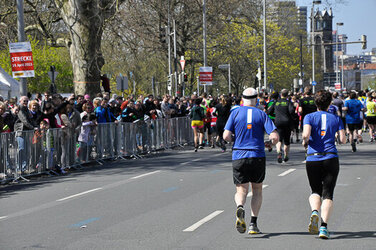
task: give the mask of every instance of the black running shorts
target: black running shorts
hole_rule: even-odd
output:
[[[321,161],[306,161],[306,169],[309,182],[312,192],[319,195],[324,199],[328,199],[333,200],[333,195],[335,186],[339,171],[339,161],[338,156],[330,159]]]
[[[283,144],[287,146],[290,145],[291,129],[291,127],[289,126],[277,126],[277,131],[279,134],[279,141],[285,143]]]
[[[245,158],[237,160],[233,160],[232,162],[233,170],[233,178],[234,184],[242,184],[251,182],[254,183],[262,183],[265,177],[265,172],[266,164],[265,157],[255,157],[251,158]]]
[[[361,123],[353,124],[347,124],[348,128],[351,132],[355,130],[359,130],[362,129],[362,121]]]
[[[368,124],[375,125],[376,123],[376,116],[367,116],[366,119]]]
[[[208,134],[211,135],[212,133],[211,127],[211,123],[209,122],[204,122],[204,132],[208,131]]]

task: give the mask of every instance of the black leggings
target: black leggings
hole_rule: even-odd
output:
[[[324,199],[328,199],[333,200],[333,195],[335,186],[339,171],[339,161],[338,156],[330,159],[321,161],[306,161],[306,169],[309,182],[312,192],[317,194]]]

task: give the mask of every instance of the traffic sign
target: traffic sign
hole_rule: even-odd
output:
[[[49,71],[48,74],[51,80],[51,82],[55,82],[57,76],[59,72],[55,71]]]
[[[270,83],[269,85],[269,89],[274,90],[274,86],[273,83]]]
[[[185,65],[186,60],[185,62],[184,57],[185,56],[181,56],[180,64],[181,66],[182,71],[184,71]]]
[[[213,78],[212,77],[212,67],[200,67],[199,72],[199,81],[201,85],[212,85]]]
[[[261,68],[259,66],[258,70],[258,74],[257,72],[256,77],[259,79],[257,80],[261,80],[262,76]]]
[[[317,84],[317,82],[316,81],[312,81],[312,86],[316,86]]]
[[[121,73],[120,75],[116,77],[117,89],[118,90],[123,91],[128,89],[129,88],[128,81],[128,77],[124,76],[123,77]]]

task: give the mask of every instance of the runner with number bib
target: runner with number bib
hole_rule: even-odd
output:
[[[236,214],[236,227],[239,233],[245,233],[246,229],[246,224],[244,219],[245,215],[244,207],[249,187],[249,182],[251,182],[252,188],[251,215],[251,219],[248,234],[256,234],[260,233],[257,224],[257,218],[262,202],[262,186],[265,175],[265,169],[266,165],[265,158],[265,148],[277,143],[279,138],[276,128],[272,121],[266,113],[256,108],[257,91],[253,88],[248,88],[243,91],[242,101],[244,105],[231,112],[230,116],[226,124],[223,136],[226,141],[232,141],[232,135],[234,135],[234,143],[232,156],[233,176],[233,180],[236,187],[235,202],[237,207]],[[264,144],[264,132],[268,133],[270,142]]]
[[[319,238],[327,239],[330,237],[327,225],[332,210],[333,202],[333,194],[339,171],[339,161],[337,151],[335,144],[335,135],[338,131],[341,144],[346,143],[346,139],[343,124],[340,117],[327,112],[329,106],[332,100],[332,96],[328,91],[320,90],[315,96],[315,102],[319,111],[306,115],[303,122],[303,128],[302,143],[305,148],[308,147],[306,163],[306,169],[309,182],[312,192],[309,198],[309,202],[312,210],[308,229],[311,234],[319,234]],[[318,227],[319,219],[319,213],[321,207],[321,224],[320,228]]]

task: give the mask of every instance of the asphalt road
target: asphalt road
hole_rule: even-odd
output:
[[[328,226],[332,238],[328,240],[323,240],[307,232],[310,213],[308,198],[310,191],[305,170],[303,147],[299,144],[292,144],[290,162],[281,164],[277,164],[275,148],[271,153],[267,152],[267,174],[264,184],[263,203],[258,221],[259,227],[263,233],[258,235],[239,234],[235,228],[235,205],[233,200],[235,188],[232,182],[231,152],[220,153],[218,149],[206,148],[196,153],[191,150],[170,150],[151,157],[137,160],[124,160],[88,168],[83,171],[76,171],[62,177],[52,177],[36,179],[28,183],[0,187],[0,249],[193,249],[376,249],[376,201],[375,197],[376,183],[376,144],[369,144],[366,136],[365,143],[358,145],[358,152],[352,154],[349,144],[338,146],[341,168],[334,195],[334,210]],[[247,199],[246,219],[249,224],[249,210],[250,198]]]

